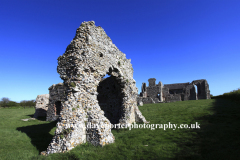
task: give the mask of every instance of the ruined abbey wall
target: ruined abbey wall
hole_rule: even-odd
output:
[[[65,152],[87,141],[95,145],[103,146],[110,143],[113,143],[115,138],[111,132],[111,128],[105,128],[102,124],[110,126],[115,123],[126,125],[136,122],[142,122],[147,123],[146,119],[142,115],[137,106],[137,89],[135,80],[133,78],[133,70],[130,59],[126,59],[126,55],[119,50],[112,42],[101,27],[97,27],[93,21],[88,22],[83,22],[77,30],[74,38],[68,46],[64,54],[58,58],[58,65],[57,70],[60,75],[60,78],[64,81],[62,85],[56,85],[49,88],[50,94],[49,110],[47,116],[48,120],[53,120],[58,118],[59,120],[55,134],[46,152],[42,152],[43,155],[60,152]],[[55,102],[60,102],[61,108],[60,115],[57,117],[55,116],[57,111],[53,110],[60,104]],[[86,127],[89,124],[94,124],[96,127],[90,128]],[[111,75],[106,79],[102,79],[106,74]],[[60,94],[60,97],[56,96]],[[96,126],[101,126],[100,128]]]
[[[204,79],[199,80],[195,80],[190,83],[182,83],[168,84],[162,85],[161,81],[157,84],[155,83],[156,79],[155,78],[151,78],[147,81],[149,81],[149,85],[147,88],[146,83],[142,83],[142,92],[141,92],[139,97],[137,99],[139,105],[141,101],[144,105],[144,103],[150,103],[169,102],[182,101],[191,100],[206,99],[210,99],[210,93],[209,86],[206,80]],[[195,85],[197,86],[197,90],[196,92]]]
[[[62,104],[65,100],[66,94],[66,88],[63,83],[58,83],[60,84],[54,84],[48,89],[49,91],[49,102],[48,109],[46,117],[47,122],[48,121],[54,121],[58,119],[60,115],[60,112],[62,108]]]
[[[34,117],[35,118],[46,116],[47,110],[48,110],[49,100],[49,94],[44,94],[42,95],[38,95],[36,99],[36,103]]]

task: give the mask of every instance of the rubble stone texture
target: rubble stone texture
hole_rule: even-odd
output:
[[[37,118],[42,116],[46,116],[46,113],[48,109],[49,99],[49,94],[44,94],[42,95],[38,95],[36,99],[36,103],[35,110],[34,118]]]
[[[126,55],[123,53],[115,46],[102,28],[96,26],[94,21],[83,22],[77,30],[74,38],[68,46],[64,54],[58,58],[58,65],[57,70],[60,75],[60,77],[64,82],[62,86],[61,94],[66,96],[58,99],[55,95],[59,91],[56,87],[56,85],[49,88],[50,92],[50,104],[51,108],[56,108],[57,105],[61,105],[61,109],[56,131],[52,141],[44,154],[63,152],[70,150],[76,146],[87,141],[95,145],[103,146],[110,143],[113,143],[115,138],[111,132],[111,129],[100,125],[103,124],[107,125],[116,124],[126,125],[135,122],[141,122],[148,123],[139,110],[137,104],[137,92],[136,83],[133,77],[133,70],[130,59],[126,59]],[[48,112],[48,119],[51,120],[57,118],[50,115],[57,113],[53,110]],[[100,128],[96,127],[90,128],[86,126],[90,124],[101,126]],[[103,78],[107,73],[110,77],[103,79]],[[60,100],[60,104],[55,103]]]
[[[147,88],[146,83],[142,83],[142,90],[139,97],[137,98],[138,104],[143,103],[143,104],[150,103],[170,102],[181,101],[191,100],[206,99],[211,99],[210,94],[209,85],[207,81],[205,79],[195,80],[190,83],[185,83],[165,84],[163,87],[162,82],[159,82],[156,86],[155,82],[156,80],[155,78],[151,78],[147,81],[149,81],[149,85]],[[197,86],[197,90],[196,92],[195,86]]]
[[[60,83],[58,84],[54,84],[48,89],[49,91],[49,101],[47,113],[46,118],[47,121],[53,121],[57,120],[60,116],[60,112],[62,108],[62,107],[61,103],[65,101],[66,93],[66,87],[62,84],[64,83]]]

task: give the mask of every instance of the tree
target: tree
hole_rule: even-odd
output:
[[[7,107],[7,106],[10,101],[10,99],[6,97],[3,97],[1,100],[1,106],[3,107]]]
[[[22,100],[21,102],[20,100],[20,106],[24,107],[25,106],[26,106],[27,101],[26,100]]]
[[[14,101],[10,101],[9,104],[8,102],[6,106],[9,107],[19,107],[19,103],[18,103]]]
[[[4,103],[7,103],[11,100],[9,98],[5,97],[4,97],[0,100]]]
[[[20,102],[20,106],[24,107],[25,106],[29,106],[27,107],[34,106],[35,106],[35,102],[36,104],[35,100],[23,100]]]

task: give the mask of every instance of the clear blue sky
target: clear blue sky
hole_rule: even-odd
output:
[[[240,76],[239,72],[240,64],[240,0],[234,0],[127,0],[67,0],[0,0],[0,98],[7,97],[14,101],[29,100],[34,99],[40,94],[44,94],[48,93],[48,89],[52,84],[56,84],[62,82],[57,71],[57,58],[64,53],[67,46],[75,36],[76,30],[83,21],[89,21],[94,20],[96,25],[102,27],[113,42],[126,56],[132,62],[136,84],[140,92],[142,82],[148,83],[148,78],[155,78],[164,84],[189,82],[199,79],[206,79],[209,83],[211,94],[218,95],[236,89],[240,87]]]

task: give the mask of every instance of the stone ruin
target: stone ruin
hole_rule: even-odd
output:
[[[47,121],[54,121],[59,119],[61,109],[61,103],[65,101],[65,93],[66,87],[62,84],[64,83],[57,83],[59,84],[54,84],[50,87],[48,88],[49,92],[49,94],[38,95],[36,99],[36,103],[35,110],[34,118],[45,117]]]
[[[62,109],[62,102],[66,101],[65,100],[66,95],[66,91],[67,87],[62,83],[57,83],[59,84],[54,84],[50,87],[48,88],[49,92],[49,105],[46,117],[47,122],[48,121],[54,121],[59,119],[60,117],[60,113]]]
[[[147,88],[146,83],[142,83],[141,93],[140,94],[137,99],[138,99],[138,104],[140,105],[148,103],[155,103],[168,102],[183,101],[190,100],[207,99],[211,99],[210,94],[209,86],[206,80],[205,79],[195,80],[190,83],[185,83],[165,84],[164,86],[160,80],[158,84],[155,83],[156,79],[155,78],[151,78],[147,81],[149,81],[149,85]],[[197,87],[197,91],[196,93],[195,84]]]
[[[33,117],[35,118],[47,116],[46,115],[48,109],[49,99],[49,94],[44,94],[42,95],[38,95],[36,99],[35,113]]]
[[[53,85],[49,88],[49,102],[47,105],[47,120],[52,121],[58,119],[57,128],[54,136],[46,151],[40,153],[44,155],[53,153],[64,152],[73,149],[74,147],[87,141],[96,146],[97,145],[103,146],[110,143],[113,143],[115,138],[111,132],[111,128],[105,127],[114,124],[128,125],[134,122],[139,122],[148,123],[139,110],[137,104],[137,89],[135,80],[133,78],[133,70],[130,59],[126,59],[126,55],[119,50],[112,42],[105,32],[100,26],[96,26],[93,20],[88,22],[83,22],[77,30],[74,38],[68,46],[64,54],[58,58],[58,65],[57,70],[61,78],[64,82],[59,84]],[[95,125],[95,127],[86,127],[90,124]],[[108,78],[102,78],[106,75],[110,75]],[[100,125],[105,124],[105,126]]]

